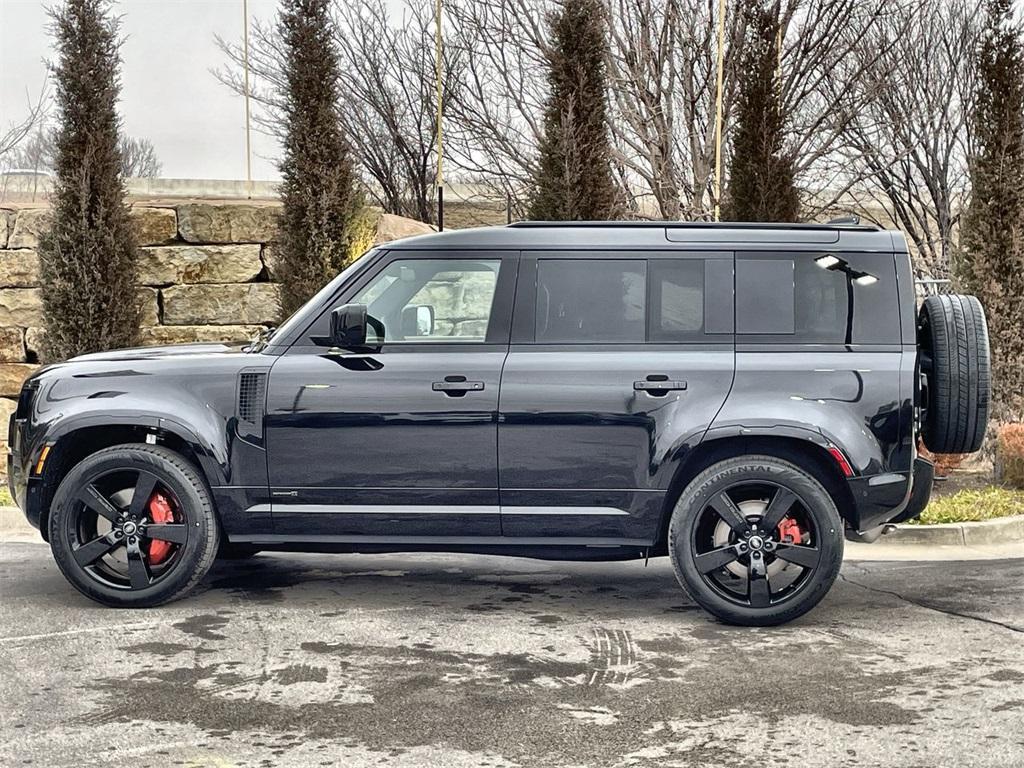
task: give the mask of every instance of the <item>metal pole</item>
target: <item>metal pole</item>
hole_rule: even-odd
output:
[[[778,96],[781,103],[782,87],[782,67],[783,45],[783,35],[781,9],[778,3],[775,4],[775,12],[777,24],[776,46],[777,52],[777,62],[776,75],[778,92]]]
[[[722,111],[724,71],[724,36],[726,0],[719,0],[718,7],[718,45],[717,68],[716,106],[715,119],[715,177],[714,188],[714,221],[720,221],[721,174],[722,161],[721,157],[722,131],[723,118]]]
[[[437,155],[436,178],[438,210],[437,216],[438,224],[438,231],[443,231],[443,143],[442,120],[443,106],[442,63],[442,0],[436,0],[435,9],[435,65],[436,87],[436,104],[437,108],[436,121],[436,149]]]
[[[251,121],[249,75],[249,28],[247,0],[243,0],[243,47],[244,71],[245,132],[246,169],[247,195],[250,200],[253,194],[252,183],[251,154]]]

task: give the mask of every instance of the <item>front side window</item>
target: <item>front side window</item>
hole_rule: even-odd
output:
[[[481,343],[486,340],[500,267],[500,260],[472,259],[404,259],[391,262],[350,303],[366,305],[369,316],[380,321],[384,329],[384,338],[368,339],[368,343],[409,342],[444,342]]]
[[[536,310],[536,342],[541,343],[598,343],[643,342],[645,337],[646,262],[641,260],[544,259],[538,262]]]

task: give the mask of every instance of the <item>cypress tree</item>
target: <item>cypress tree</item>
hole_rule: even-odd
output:
[[[58,122],[55,133],[55,147],[52,228],[40,239],[41,287],[45,318],[45,358],[59,360],[80,354],[131,345],[137,341],[140,313],[136,290],[136,253],[122,179],[116,104],[120,90],[118,21],[111,13],[109,0],[68,0],[50,15],[58,57],[54,73]]]
[[[339,75],[328,0],[283,0],[277,24],[284,51],[282,100],[285,131],[280,169],[283,179],[280,187],[283,206],[279,234],[282,309],[286,316],[302,305],[350,261],[361,199],[355,188],[355,174],[337,112]]]
[[[1024,421],[1024,334],[1024,141],[1024,34],[1013,18],[1011,0],[988,0],[985,27],[979,52],[976,100],[971,120],[975,150],[970,162],[972,196],[964,217],[961,239],[962,252],[956,270],[966,289],[977,295],[986,309],[992,349],[993,380],[993,415],[997,421]]]
[[[746,34],[739,68],[736,120],[733,130],[728,195],[723,218],[736,221],[771,222],[796,222],[799,214],[799,194],[794,182],[794,160],[784,152],[785,118],[782,112],[778,74],[778,35],[780,22],[778,3],[766,8],[762,0],[744,0],[743,11],[746,17]]]
[[[608,52],[605,9],[600,0],[564,0],[551,18],[552,45],[549,55],[549,93],[544,112],[544,134],[540,143],[538,170],[528,216],[535,220],[607,220],[615,215],[616,191],[611,172],[611,150],[606,119],[607,106],[606,59]]]

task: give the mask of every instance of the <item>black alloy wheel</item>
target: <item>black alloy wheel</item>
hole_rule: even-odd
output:
[[[71,469],[54,496],[49,523],[51,548],[64,576],[83,593],[97,601],[113,606],[144,607],[164,603],[188,593],[208,570],[217,552],[218,530],[208,490],[195,468],[185,458],[163,447],[131,444],[100,450]]]
[[[113,470],[91,477],[80,487],[69,511],[64,518],[65,531],[72,548],[72,555],[80,568],[99,583],[117,589],[144,590],[167,578],[180,562],[180,556],[188,538],[188,527],[183,521],[180,501],[154,474],[146,470]],[[156,522],[150,509],[154,500],[168,501],[173,516],[169,522]],[[156,552],[164,552],[164,546],[154,546],[155,541],[170,544],[169,556],[157,557]]]
[[[767,456],[749,456],[720,462],[699,475],[681,495],[670,523],[670,551],[680,582],[697,603],[724,622],[766,626],[786,622],[808,611],[823,597],[837,576],[843,549],[842,525],[833,501],[815,477],[787,461]]]

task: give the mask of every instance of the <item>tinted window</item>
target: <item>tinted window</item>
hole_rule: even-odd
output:
[[[898,343],[900,339],[899,307],[892,254],[835,254],[807,253],[783,258],[777,254],[769,256],[738,255],[736,267],[736,294],[737,334],[779,336],[781,340],[809,343]]]
[[[568,260],[542,260],[538,262],[536,313],[536,342],[643,342],[645,337],[646,262],[641,260]]]
[[[649,261],[650,283],[649,302],[650,306],[649,341],[684,341],[698,338],[704,333],[705,317],[704,296],[705,274],[704,260],[700,259],[682,260],[653,260]],[[731,296],[722,296],[721,300],[731,305]]]
[[[483,342],[486,338],[500,265],[500,260],[452,259],[404,259],[392,262],[369,283],[351,303],[367,305],[369,316],[380,320],[385,330],[383,342]]]

